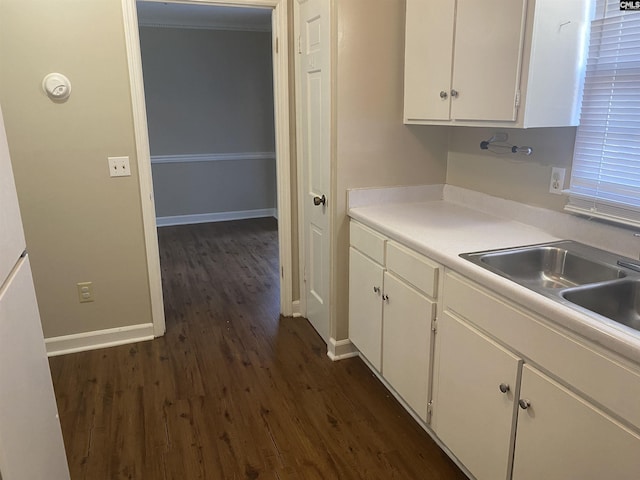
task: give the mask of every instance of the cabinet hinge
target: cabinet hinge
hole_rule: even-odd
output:
[[[433,402],[432,400],[428,402],[427,407],[427,424],[430,424],[431,419],[433,410]]]
[[[520,89],[516,91],[515,100],[515,107],[516,109],[520,107],[521,95]]]
[[[307,266],[303,267],[303,282],[306,283],[307,281],[307,274],[306,267]]]
[[[275,42],[275,53],[277,54],[279,51],[279,39],[280,38],[276,37]]]
[[[437,331],[437,318],[433,318],[431,322],[431,329],[433,333],[436,333]]]

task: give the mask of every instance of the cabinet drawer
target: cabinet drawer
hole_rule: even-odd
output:
[[[444,289],[444,306],[446,310],[456,313],[476,325],[513,351],[524,357],[580,392],[640,429],[640,410],[637,405],[640,394],[640,370],[630,368],[607,354],[585,340],[574,338],[563,332],[525,310],[515,306],[457,275],[448,273],[445,278]]]
[[[352,221],[350,223],[350,244],[364,254],[382,265],[385,263],[385,247],[386,237],[385,237],[366,227],[356,222]]]
[[[439,266],[425,257],[410,250],[390,240],[387,244],[387,269],[393,272],[404,279],[417,288],[433,298],[437,297],[437,290]]]

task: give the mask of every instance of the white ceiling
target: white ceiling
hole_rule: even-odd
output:
[[[231,7],[225,6],[184,4],[165,2],[137,1],[138,20],[140,26],[179,27],[192,28],[238,30],[261,31],[271,31],[271,17],[272,9],[266,8]]]

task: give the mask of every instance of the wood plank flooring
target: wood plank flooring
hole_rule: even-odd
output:
[[[167,326],[166,336],[147,342],[51,358],[50,362],[70,468],[73,480],[132,479],[157,480],[226,479],[382,479],[462,479],[466,478],[390,395],[359,358],[332,363],[326,355],[326,346],[305,319],[279,318],[277,227],[274,219],[253,220],[161,228],[159,234]]]

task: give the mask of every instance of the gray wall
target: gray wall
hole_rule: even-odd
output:
[[[152,157],[167,155],[273,152],[275,148],[271,43],[271,32],[262,32],[140,27],[140,35],[151,153]],[[276,170],[275,159],[156,164],[152,166],[157,217],[276,208]]]
[[[275,161],[271,159],[260,159],[258,160],[244,160],[201,162],[182,164],[169,163],[153,165],[153,179],[157,217],[259,210],[276,208],[276,180]]]

